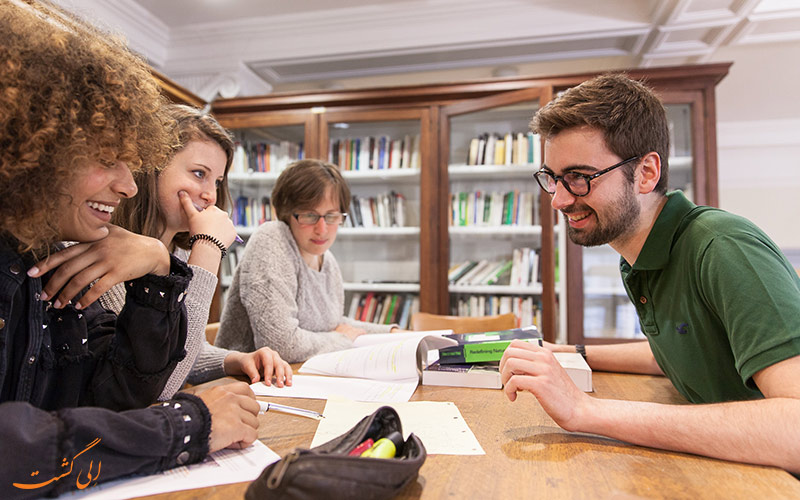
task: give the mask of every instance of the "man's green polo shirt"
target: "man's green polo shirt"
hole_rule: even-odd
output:
[[[719,209],[693,205],[681,192],[671,192],[633,267],[621,258],[620,267],[627,292],[636,307],[643,333],[647,336],[656,361],[678,390],[691,402],[702,403],[750,399],[763,397],[751,377],[760,370],[778,362],[800,354],[800,278],[780,250],[763,231],[747,220]]]

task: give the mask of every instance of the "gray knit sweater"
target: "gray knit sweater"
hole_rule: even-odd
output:
[[[217,284],[217,276],[200,267],[191,265],[193,276],[188,287],[185,301],[188,323],[187,336],[185,344],[186,356],[176,367],[159,397],[161,401],[170,399],[187,381],[193,385],[225,376],[223,361],[230,351],[209,344],[206,340],[205,331],[210,306]],[[125,303],[125,293],[124,283],[120,283],[101,296],[100,303],[107,309],[119,314]],[[174,255],[184,261],[188,259],[189,251],[176,249]]]
[[[352,347],[352,340],[333,330],[341,323],[347,323],[373,333],[387,333],[394,325],[381,325],[353,320],[344,316],[344,293],[341,272],[330,250],[324,254],[322,268],[318,271],[311,269],[302,258],[289,227],[281,221],[263,223],[249,239],[242,259],[235,271],[222,315],[220,328],[215,342],[217,346],[247,352],[266,346],[278,352],[283,359],[291,363],[304,361],[316,354]]]

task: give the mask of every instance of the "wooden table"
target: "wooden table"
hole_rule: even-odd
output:
[[[400,497],[417,499],[528,498],[560,499],[643,498],[695,499],[700,498],[800,498],[800,482],[785,471],[776,468],[748,465],[631,445],[618,441],[593,435],[566,432],[555,424],[530,394],[523,394],[512,404],[500,390],[419,386],[411,400],[454,401],[487,454],[482,456],[429,455],[415,484],[410,485]],[[594,372],[593,379],[596,397],[648,401],[671,404],[687,404],[667,379],[662,377]],[[316,430],[317,421],[281,414],[260,415],[259,439],[281,456],[297,447],[309,447]],[[248,482],[211,488],[172,493],[147,498],[191,498],[226,499],[243,497]],[[322,412],[326,401],[288,398],[262,398]],[[209,384],[224,383],[224,379]]]

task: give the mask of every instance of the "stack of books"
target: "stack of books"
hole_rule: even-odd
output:
[[[432,385],[500,389],[502,384],[499,368],[499,362],[505,350],[512,340],[518,339],[541,344],[541,335],[534,325],[517,329],[479,333],[446,335],[459,343],[456,345],[444,347],[438,350],[439,359],[431,363],[423,370],[422,379],[423,385]],[[592,392],[591,369],[579,353],[554,353],[556,358],[576,385],[585,392]]]

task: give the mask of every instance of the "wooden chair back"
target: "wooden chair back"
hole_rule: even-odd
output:
[[[410,322],[410,329],[418,331],[448,329],[452,329],[456,334],[477,332],[496,331],[517,328],[517,321],[516,316],[512,313],[508,313],[499,315],[478,317],[468,317],[441,315],[432,314],[430,313],[419,312],[412,315]]]
[[[220,326],[220,322],[215,322],[211,323],[208,323],[205,330],[206,338],[209,344],[214,345],[215,338],[218,332]]]

